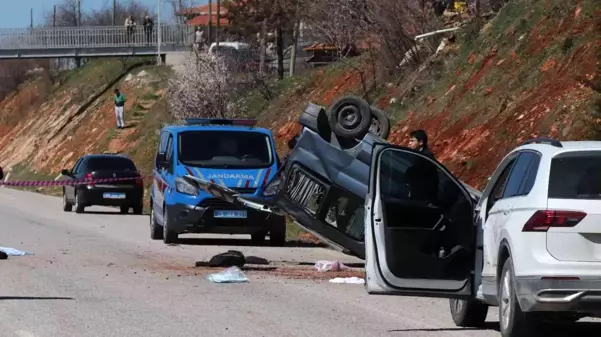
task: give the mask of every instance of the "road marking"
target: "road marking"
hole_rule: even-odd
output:
[[[27,331],[23,330],[19,330],[15,331],[15,334],[20,337],[36,337],[35,335]]]

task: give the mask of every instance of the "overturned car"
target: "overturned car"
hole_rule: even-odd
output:
[[[303,127],[299,135],[289,143],[290,151],[277,175],[261,189],[258,197],[241,197],[234,190],[188,175],[187,180],[210,193],[231,203],[251,207],[262,211],[289,215],[298,224],[324,241],[360,258],[365,259],[364,223],[366,208],[365,200],[370,184],[370,173],[373,179],[387,180],[380,185],[395,192],[388,195],[403,195],[408,197],[392,201],[397,211],[403,214],[403,221],[414,222],[411,227],[419,228],[433,236],[434,247],[423,247],[435,254],[447,234],[448,222],[453,220],[445,215],[459,194],[465,193],[475,204],[480,196],[480,192],[458,181],[442,165],[411,149],[390,144],[386,140],[390,130],[390,123],[384,112],[370,105],[359,97],[347,96],[338,100],[328,109],[310,102],[298,121]],[[454,247],[443,247],[450,250]],[[394,152],[386,151],[392,148]]]

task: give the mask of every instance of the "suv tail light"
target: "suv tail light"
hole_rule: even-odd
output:
[[[91,182],[94,180],[92,173],[88,173],[84,175],[84,179],[85,179],[88,185],[93,185],[95,184]]]
[[[524,232],[545,232],[552,227],[574,227],[585,218],[587,214],[583,212],[573,211],[542,210],[534,213],[524,226],[522,230]]]
[[[144,186],[143,179],[142,177],[137,177],[135,181],[136,185],[139,186]]]

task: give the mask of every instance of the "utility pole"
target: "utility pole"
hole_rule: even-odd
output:
[[[30,11],[30,28],[33,29],[33,8],[31,8]]]
[[[265,17],[262,22],[260,36],[260,62],[259,69],[260,73],[263,73],[265,69],[266,50],[267,28],[267,20]]]
[[[292,48],[290,54],[289,76],[293,76],[295,71],[296,58],[296,54],[298,43],[299,37],[300,23],[300,19],[298,18],[298,14],[299,8],[297,2],[295,10],[295,20],[293,28],[293,41]]]
[[[77,25],[78,27],[81,26],[81,0],[77,0],[77,12],[78,10],[77,17]]]
[[[54,5],[53,10],[53,27],[56,27],[56,5]]]
[[[113,0],[113,6],[112,10],[113,8],[112,15],[112,25],[115,26],[116,26],[116,0]]]
[[[220,0],[216,0],[217,7],[216,24],[216,45],[217,51],[219,48],[219,39],[220,21]]]
[[[208,32],[208,42],[209,46],[213,41],[212,38],[213,34],[212,19],[212,0],[208,0],[209,9]]]

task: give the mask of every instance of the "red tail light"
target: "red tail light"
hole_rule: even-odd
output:
[[[95,185],[90,181],[93,181],[93,177],[91,173],[87,173],[89,174],[85,174],[84,178],[87,182],[88,185]]]
[[[523,227],[523,232],[545,232],[552,227],[574,227],[585,218],[587,214],[583,212],[573,211],[566,211],[544,210],[544,211],[536,211]]]
[[[137,177],[135,181],[137,186],[142,186],[144,185],[143,180],[143,178],[141,177]]]

